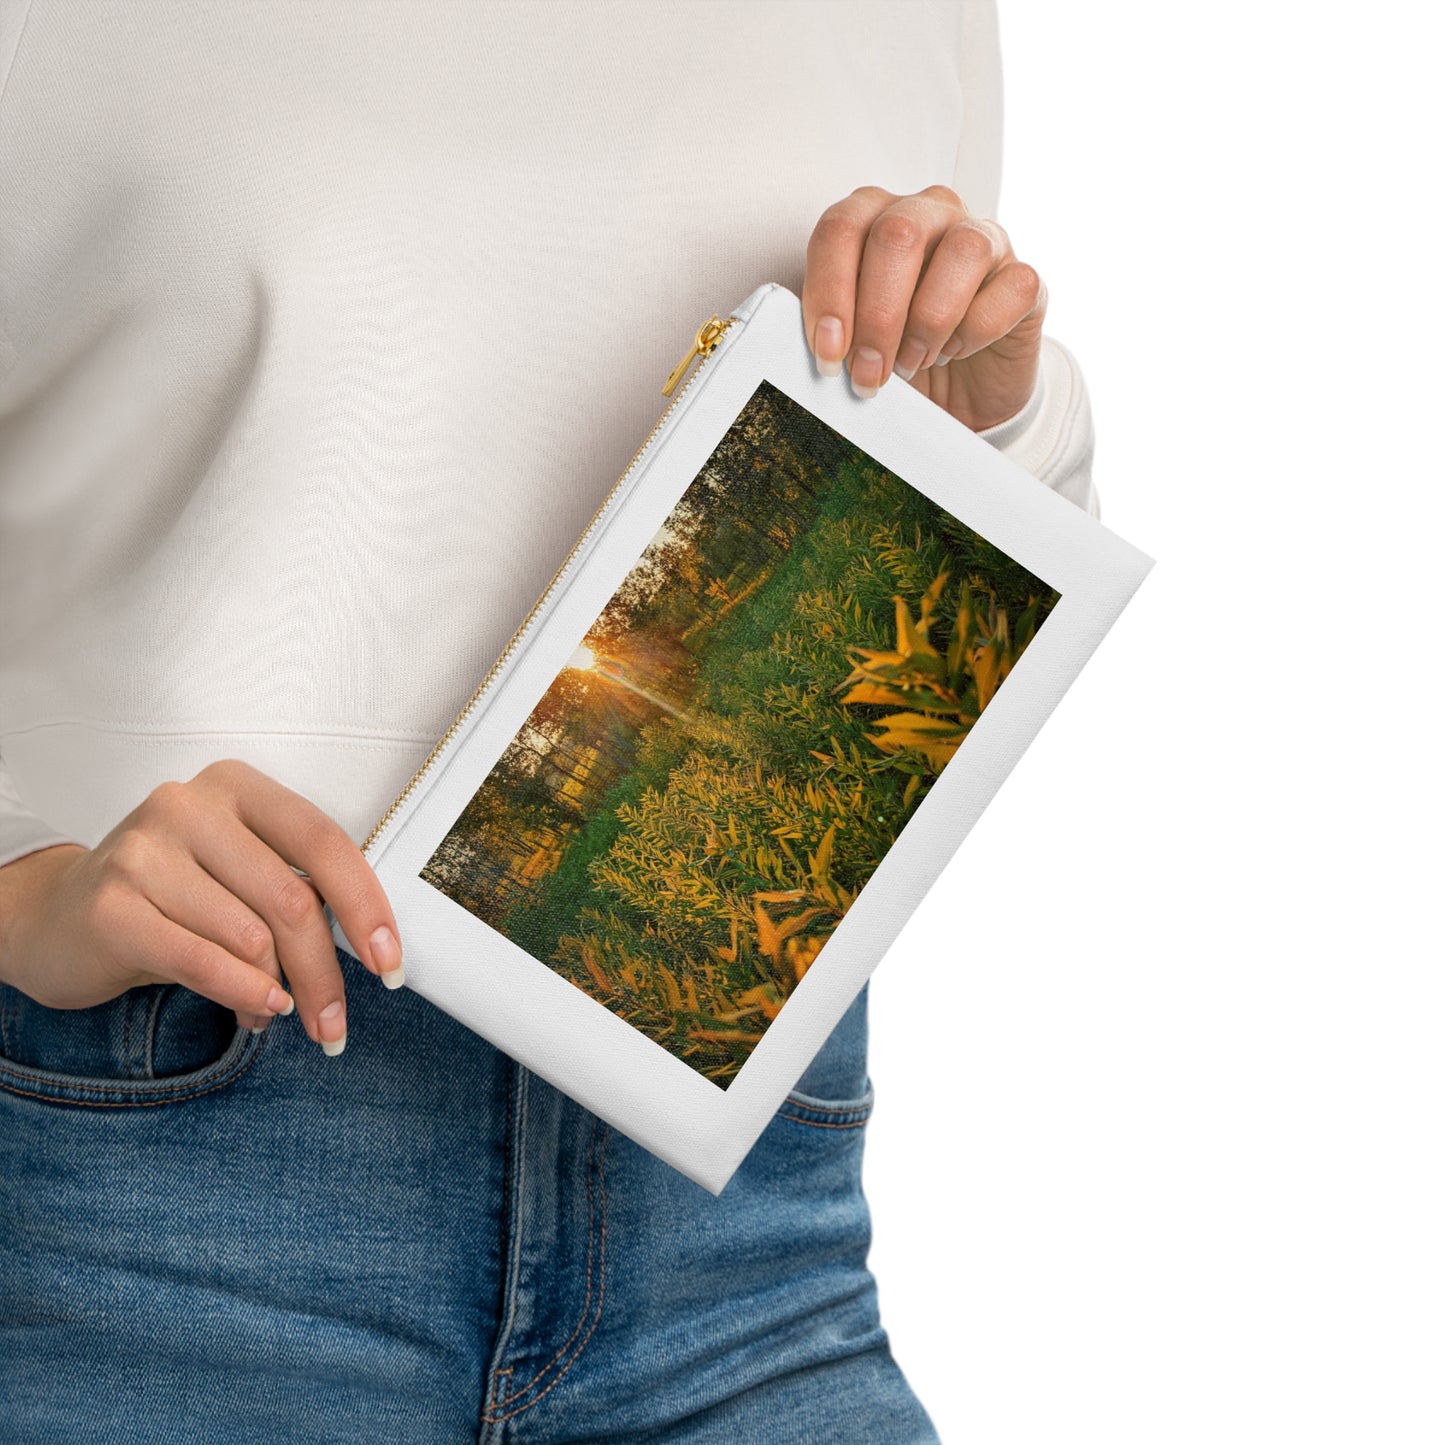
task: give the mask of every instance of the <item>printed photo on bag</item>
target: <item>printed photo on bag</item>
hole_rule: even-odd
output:
[[[768,382],[761,383],[423,868],[420,877],[722,1088],[737,1074],[930,789],[1060,599],[1057,592]]]

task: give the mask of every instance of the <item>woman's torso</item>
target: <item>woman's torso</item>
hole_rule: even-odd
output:
[[[996,210],[999,102],[992,4],[423,4],[73,6],[12,0],[0,19],[0,76],[18,38],[0,109],[0,758],[25,806],[67,835],[93,845],[162,778],[187,777],[216,756],[242,756],[318,802],[359,841],[463,704],[666,404],[659,387],[699,323],[769,279],[801,291],[807,239],[823,207],[864,183],[902,192],[953,183],[976,213]]]

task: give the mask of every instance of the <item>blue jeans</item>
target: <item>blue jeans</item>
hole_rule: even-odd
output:
[[[798,1442],[926,1442],[938,1437],[889,1353],[866,1260],[871,1229],[859,1174],[871,1096],[866,1071],[866,994],[858,999],[722,1195],[715,1199],[412,992],[388,990],[339,949],[348,995],[348,1045],[327,1059],[292,1015],[253,1036],[228,1011],[177,985],[141,986],[96,1009],[53,1011],[0,984],[0,1442],[407,1442]]]

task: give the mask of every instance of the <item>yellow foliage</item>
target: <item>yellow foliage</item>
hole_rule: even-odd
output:
[[[1037,601],[1032,602],[1012,634],[1006,614],[990,591],[986,606],[979,607],[967,583],[960,586],[959,602],[947,651],[940,656],[929,637],[950,574],[940,570],[920,600],[917,622],[903,597],[895,596],[896,650],[852,648],[853,670],[838,688],[843,704],[899,707],[905,709],[876,720],[871,740],[881,751],[899,760],[921,759],[935,775],[947,765],[1033,636]],[[915,771],[905,792],[905,803],[917,794],[918,776]]]
[[[589,941],[581,939],[578,953],[589,975],[600,990],[605,994],[610,994],[615,992],[597,956],[596,951]]]
[[[738,1002],[748,1008],[754,1008],[762,1012],[768,1020],[775,1018],[781,1009],[783,1001],[773,984],[763,984],[738,995]]]

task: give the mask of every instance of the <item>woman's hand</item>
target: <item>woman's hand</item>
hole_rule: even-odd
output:
[[[242,1025],[257,1028],[296,1007],[310,1038],[335,1054],[345,1045],[344,981],[322,903],[329,903],[364,965],[392,988],[404,981],[395,919],[372,867],[344,829],[311,802],[240,759],[225,759],[208,765],[187,783],[162,782],[93,849],[68,844],[40,850],[0,868],[0,977],[45,1006],[63,1009],[93,1007],[139,985],[175,981],[235,1011]],[[283,967],[295,1001],[280,987]]]
[[[902,197],[875,186],[862,186],[824,211],[809,240],[802,300],[805,329],[821,372],[834,376],[845,359],[854,392],[871,398],[893,372],[976,432],[1006,420],[1024,408],[1036,381],[1047,292],[1036,270],[1016,259],[1006,233],[993,221],[970,216],[959,196],[946,186],[936,185]]]

